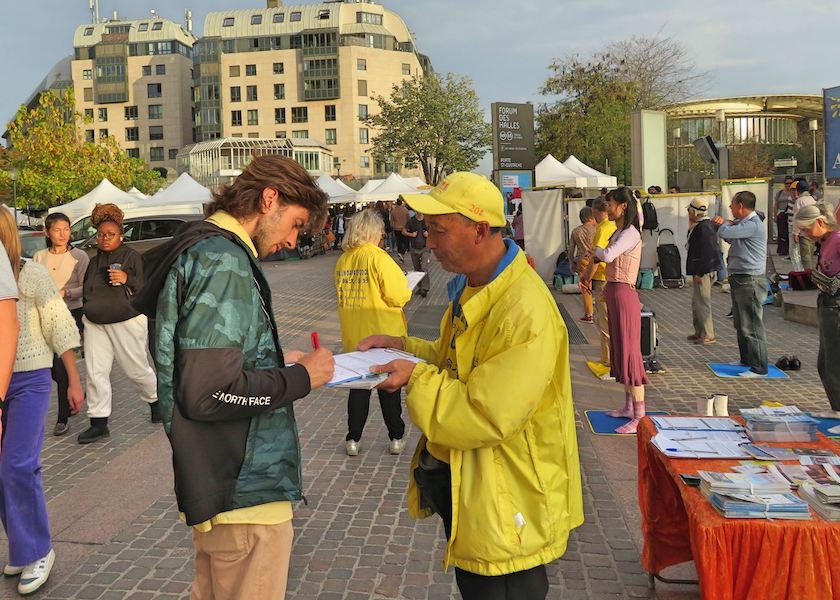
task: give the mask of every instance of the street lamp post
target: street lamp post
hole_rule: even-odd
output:
[[[17,227],[18,221],[17,209],[16,190],[16,183],[18,176],[18,171],[13,168],[8,171],[9,178],[12,180],[13,186],[13,211],[16,228]]]
[[[813,163],[813,168],[815,175],[817,172],[817,156],[816,137],[816,133],[818,129],[818,119],[809,119],[809,129],[812,134]]]

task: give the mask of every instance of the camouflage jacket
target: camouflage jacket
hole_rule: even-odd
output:
[[[203,220],[183,228],[166,249],[154,253],[155,271],[148,280],[158,282],[155,331],[157,340],[153,352],[157,368],[158,392],[165,429],[172,446],[176,494],[179,506],[190,526],[229,510],[281,500],[296,500],[302,498],[300,447],[292,402],[311,391],[307,371],[300,365],[285,368],[273,313],[269,286],[258,263],[239,239]]]

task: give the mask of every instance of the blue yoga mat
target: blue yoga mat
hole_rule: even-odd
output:
[[[708,363],[707,366],[714,372],[716,376],[723,378],[733,378],[742,379],[746,381],[754,380],[759,381],[767,379],[789,379],[788,375],[773,365],[769,365],[768,375],[760,378],[746,379],[738,376],[739,373],[749,370],[749,367],[741,365],[734,365],[726,363]]]
[[[840,420],[836,419],[830,419],[817,417],[813,417],[819,420],[818,428],[821,433],[829,437],[838,437],[838,433],[832,433],[828,431],[829,428],[834,427],[840,425]]]
[[[609,411],[587,410],[585,414],[592,432],[599,435],[635,435],[633,434],[616,434],[615,429],[627,423],[629,419],[609,417],[606,413]],[[671,413],[660,411],[649,411],[645,414],[649,416],[660,415],[667,415]]]

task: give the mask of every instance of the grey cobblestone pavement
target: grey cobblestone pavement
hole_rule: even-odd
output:
[[[443,532],[437,518],[412,523],[404,510],[410,451],[399,457],[388,455],[386,430],[374,400],[359,458],[347,458],[343,452],[346,416],[346,393],[322,389],[296,405],[302,444],[306,501],[295,507],[295,536],[287,597],[306,599],[440,599],[457,597],[453,574],[442,572]],[[186,598],[192,575],[192,547],[189,529],[179,522],[171,484],[169,447],[159,428],[148,422],[148,412],[122,374],[115,368],[113,434],[105,443],[81,446],[74,439],[87,421],[82,415],[71,420],[72,434],[58,439],[50,435],[54,412],[47,417],[48,431],[43,454],[45,485],[55,532],[68,524],[58,522],[52,508],[90,496],[108,498],[129,482],[108,483],[108,471],[141,468],[149,461],[158,469],[139,485],[150,488],[109,532],[97,537],[56,533],[57,569],[40,597],[52,599],[143,599]],[[684,342],[690,317],[690,289],[642,291],[643,302],[656,311],[659,326],[660,358],[669,371],[654,377],[648,391],[649,408],[683,412],[693,409],[695,398],[713,391],[727,391],[734,406],[751,405],[764,398],[784,398],[806,408],[826,407],[815,369],[816,329],[783,321],[780,309],[769,307],[767,319],[773,361],[783,350],[796,352],[803,361],[803,371],[782,382],[731,382],[715,378],[704,364],[711,359],[730,360],[737,355],[725,293],[713,295],[718,345],[699,347]],[[551,599],[595,599],[648,597],[647,578],[639,563],[638,528],[616,500],[622,495],[635,495],[634,483],[615,482],[594,437],[582,422],[583,408],[577,407],[586,523],[572,534],[566,556],[549,566]],[[339,349],[332,274],[337,252],[307,260],[265,264],[285,348],[304,347],[310,330],[318,330],[325,345]],[[412,300],[407,307],[411,333],[430,337],[445,306],[445,274],[432,262],[432,294]],[[581,326],[591,345],[572,347],[574,393],[606,408],[617,386],[594,381],[580,365],[597,354],[593,327]],[[631,460],[635,460],[635,438],[612,438]],[[0,599],[17,597],[12,579],[0,583]],[[690,586],[661,597],[696,598],[696,588]],[[561,298],[574,316],[580,314],[579,297]],[[104,508],[91,507],[87,519],[109,521]],[[411,450],[420,433],[408,424],[406,435]]]

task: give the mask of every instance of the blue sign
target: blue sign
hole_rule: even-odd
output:
[[[506,213],[510,214],[513,205],[520,203],[521,191],[530,190],[533,186],[533,171],[505,171],[503,170],[498,172],[499,182],[499,187],[506,202]]]
[[[840,178],[840,86],[824,89],[824,113],[825,135],[824,174],[828,179]]]

